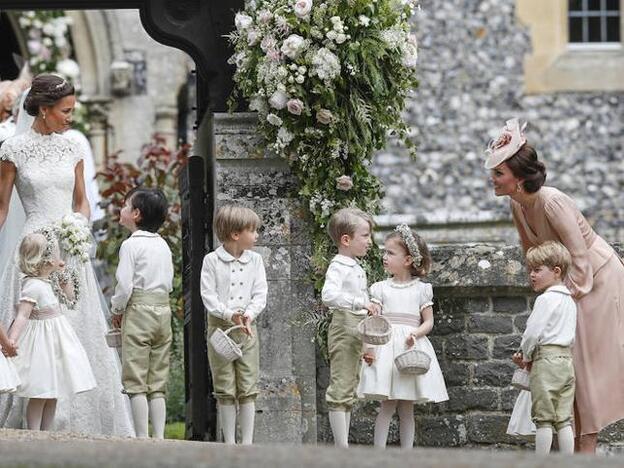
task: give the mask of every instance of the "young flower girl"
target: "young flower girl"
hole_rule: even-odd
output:
[[[375,283],[370,288],[371,300],[382,306],[382,315],[392,323],[392,338],[387,344],[373,347],[365,352],[364,359],[368,365],[362,365],[358,396],[362,398],[381,400],[381,407],[375,424],[374,443],[376,447],[385,447],[392,417],[397,407],[399,415],[401,448],[409,448],[413,446],[415,428],[413,405],[448,400],[444,379],[432,345],[426,336],[433,328],[432,286],[419,280],[428,273],[431,265],[431,257],[425,242],[406,225],[402,224],[386,237],[383,261],[385,270],[393,276],[389,279]],[[402,374],[394,363],[395,357],[411,348],[426,352],[431,359],[429,370],[423,375]]]
[[[17,343],[19,351],[13,362],[22,383],[16,392],[16,396],[29,398],[26,414],[28,430],[47,430],[51,428],[54,418],[57,398],[62,395],[84,392],[95,388],[96,382],[86,354],[74,330],[62,312],[59,300],[52,285],[51,276],[57,275],[65,265],[60,258],[59,245],[50,230],[28,234],[22,241],[19,250],[19,266],[24,276],[15,319],[9,331],[9,339]],[[69,283],[60,283],[61,290],[56,293],[65,295],[71,299],[74,294],[73,285]]]

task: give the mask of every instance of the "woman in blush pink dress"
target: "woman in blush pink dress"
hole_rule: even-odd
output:
[[[513,218],[524,252],[529,248],[549,240],[558,241],[565,245],[572,255],[572,267],[565,282],[577,304],[577,329],[574,347],[574,360],[576,376],[575,414],[576,444],[577,451],[595,453],[598,431],[624,417],[624,264],[611,246],[594,231],[570,197],[553,187],[543,186],[546,178],[546,167],[538,159],[535,149],[528,144],[518,119],[508,120],[497,139],[491,142],[486,152],[487,156],[485,167],[490,170],[496,196],[509,196]]]

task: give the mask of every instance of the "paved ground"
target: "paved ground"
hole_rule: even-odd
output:
[[[369,468],[413,467],[418,468],[534,468],[589,468],[624,467],[624,459],[620,457],[557,456],[537,457],[529,452],[495,452],[491,451],[447,449],[443,450],[427,449],[416,449],[412,451],[402,451],[398,449],[379,451],[369,447],[355,447],[344,451],[324,446],[272,446],[234,447],[202,442],[133,440],[114,438],[90,438],[58,433],[37,433],[2,429],[0,433],[0,466],[39,467],[125,467],[142,468],[200,466],[226,468],[275,468],[279,467],[310,468],[316,467]]]

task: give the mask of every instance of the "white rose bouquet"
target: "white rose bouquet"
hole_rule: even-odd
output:
[[[81,213],[73,213],[63,217],[61,221],[56,225],[56,230],[60,246],[68,255],[77,257],[83,262],[89,261],[92,245],[92,236],[87,219]]]

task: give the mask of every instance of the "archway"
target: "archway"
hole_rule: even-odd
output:
[[[227,41],[223,36],[229,32],[233,21],[234,11],[242,7],[243,0],[224,2],[206,2],[199,0],[0,0],[0,10],[76,10],[139,9],[142,25],[149,35],[160,43],[181,49],[192,57],[197,67],[197,120],[195,125],[199,132],[193,155],[189,162],[187,179],[183,184],[183,221],[185,304],[185,356],[187,395],[187,437],[198,440],[214,439],[216,434],[216,408],[210,392],[210,378],[207,365],[203,307],[199,293],[199,279],[202,261],[206,248],[212,249],[212,239],[207,234],[207,226],[211,226],[214,198],[212,112],[226,110],[226,101],[231,89],[231,68],[227,63],[229,48]],[[96,44],[83,44],[84,48],[76,54],[91,54],[93,67],[108,58],[98,54]],[[85,84],[94,90],[101,90],[105,84],[92,80]]]

